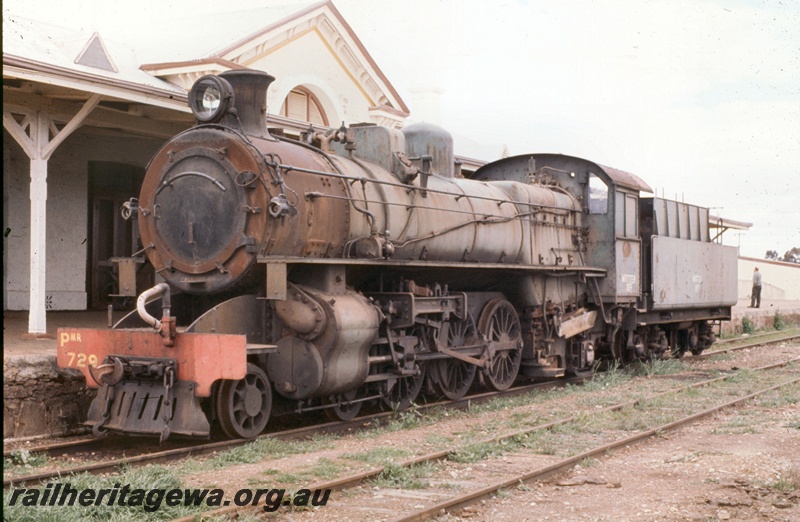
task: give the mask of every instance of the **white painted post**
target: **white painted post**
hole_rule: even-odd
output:
[[[30,229],[30,278],[29,311],[29,334],[47,334],[46,321],[46,216],[47,184],[47,160],[39,159],[31,159],[31,165],[30,172],[31,176],[30,193],[31,206]]]
[[[31,123],[30,136],[34,145],[35,155],[30,158],[30,174],[31,178],[30,191],[31,208],[30,231],[30,277],[29,300],[29,326],[28,333],[33,334],[46,334],[46,232],[47,168],[48,160],[43,158],[42,149],[49,141],[49,121],[44,113],[37,111],[35,118]]]

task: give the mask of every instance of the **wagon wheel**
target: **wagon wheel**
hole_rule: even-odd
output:
[[[444,396],[451,400],[457,400],[463,397],[472,385],[476,372],[477,366],[454,358],[435,360],[431,369],[431,374],[435,376],[437,386]],[[474,342],[476,335],[476,330],[474,320],[470,314],[465,320],[450,323],[448,338],[448,347],[459,347]]]
[[[224,380],[219,387],[216,402],[216,411],[219,423],[226,435],[232,438],[253,438],[257,436],[264,430],[270,417],[272,402],[271,384],[265,372],[256,365],[248,363],[246,377],[240,380]]]
[[[496,351],[488,361],[484,373],[491,388],[497,391],[507,390],[513,383],[516,378],[520,368],[522,355],[521,327],[517,313],[512,304],[504,299],[497,298],[490,301],[484,308],[481,314],[478,327],[479,332],[486,336],[490,342],[512,342],[514,348]]]
[[[327,404],[334,404],[334,406],[324,410],[327,417],[332,421],[349,421],[356,417],[360,411],[362,403],[358,402],[348,404],[344,404],[357,398],[357,388],[347,392],[330,396],[322,401]]]
[[[394,410],[398,411],[402,411],[411,406],[418,396],[425,380],[426,366],[420,363],[420,374],[415,376],[398,377],[396,381],[389,391],[384,395],[383,400],[385,404]]]

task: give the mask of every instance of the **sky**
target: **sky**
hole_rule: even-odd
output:
[[[530,152],[552,152],[573,155],[636,174],[663,196],[710,208],[712,214],[754,225],[747,232],[727,231],[724,243],[740,247],[740,255],[762,259],[768,249],[782,253],[800,245],[800,1],[786,0],[332,0],[414,115],[414,89],[441,89],[441,126],[499,152],[506,145],[512,155]],[[5,0],[2,9],[68,26],[114,28],[114,24],[146,24],[155,17],[179,16],[187,12],[202,13],[296,2],[284,0],[237,0],[231,3],[202,0]]]

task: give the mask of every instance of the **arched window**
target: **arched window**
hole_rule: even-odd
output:
[[[280,115],[290,118],[298,120],[306,121],[313,124],[328,125],[328,120],[317,98],[310,92],[300,87],[296,87],[288,95],[284,101],[280,111]]]

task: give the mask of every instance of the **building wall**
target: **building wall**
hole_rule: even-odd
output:
[[[738,263],[739,285],[739,299],[749,299],[752,291],[752,275],[756,266],[762,274],[762,300],[800,300],[800,264],[789,263],[744,257],[740,257]]]
[[[71,136],[55,151],[48,164],[46,280],[46,308],[54,310],[82,310],[87,308],[86,280],[87,276],[88,212],[88,166],[90,161],[106,161],[145,166],[160,145],[161,140],[116,137],[79,131]],[[3,147],[4,233],[3,266],[4,270],[3,287],[4,310],[27,310],[29,306],[30,231],[29,160],[13,138],[4,131]]]
[[[343,121],[347,124],[371,121],[368,107],[377,105],[379,100],[371,100],[331,53],[331,51],[314,32],[309,32],[281,49],[276,53],[271,53],[252,63],[246,64],[251,68],[265,71],[276,78],[268,93],[268,113],[277,114],[284,100],[291,89],[299,85],[306,87],[318,98],[326,113],[330,126],[337,127]],[[297,64],[306,64],[302,68]]]

